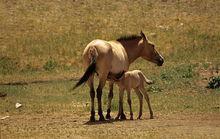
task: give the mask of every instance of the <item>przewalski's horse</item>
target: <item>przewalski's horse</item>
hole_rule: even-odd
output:
[[[111,118],[110,114],[111,108],[111,101],[113,97],[113,90],[114,78],[120,78],[123,74],[123,73],[129,69],[129,65],[134,62],[137,58],[141,57],[151,62],[155,63],[159,66],[163,66],[162,65],[164,61],[163,58],[156,50],[153,43],[150,42],[142,31],[141,31],[140,35],[135,35],[123,37],[120,38],[115,41],[94,40],[88,44],[84,50],[83,55],[83,59],[86,70],[84,74],[73,88],[74,89],[82,84],[87,81],[90,88],[91,106],[91,112],[90,121],[95,121],[94,98],[95,98],[94,81],[94,74],[97,73],[99,80],[99,84],[97,90],[98,110],[99,120],[101,121],[105,120],[102,109],[102,103],[101,99],[102,95],[102,90],[105,84],[107,79],[110,80],[109,84],[110,90],[108,96],[108,106],[106,118],[109,119]]]
[[[118,120],[119,118],[122,119],[126,119],[126,117],[123,111],[123,102],[124,90],[128,91],[127,92],[127,101],[129,105],[130,113],[130,119],[133,120],[133,114],[131,104],[131,97],[130,95],[131,89],[134,89],[139,99],[139,114],[137,119],[140,119],[142,115],[143,103],[143,95],[145,99],[148,105],[148,106],[150,113],[150,119],[153,119],[153,112],[150,104],[150,100],[148,95],[145,89],[144,88],[144,82],[148,84],[152,84],[153,82],[145,77],[145,75],[139,70],[131,70],[133,71],[129,71],[125,72],[125,73],[120,80],[115,82],[119,87],[119,109],[117,117],[114,119]]]

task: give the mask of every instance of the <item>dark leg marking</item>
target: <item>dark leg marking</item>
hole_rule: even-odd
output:
[[[97,89],[97,95],[98,105],[98,109],[99,121],[104,121],[105,119],[103,115],[102,106],[102,100],[101,102],[102,94],[102,88],[100,88],[100,85]]]
[[[109,88],[108,101],[108,106],[107,110],[106,119],[111,119],[110,112],[111,114],[111,103],[113,96],[113,83],[111,83],[109,84]]]

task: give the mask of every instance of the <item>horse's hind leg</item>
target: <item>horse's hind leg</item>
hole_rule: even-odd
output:
[[[98,87],[96,91],[97,91],[97,97],[98,103],[98,107],[99,121],[104,121],[105,119],[103,115],[102,106],[102,100],[101,102],[102,94],[102,90],[105,84],[106,80],[106,78],[100,78]]]
[[[139,114],[137,118],[137,119],[141,119],[143,106],[143,96],[140,91],[139,89],[135,89],[135,91],[139,99],[139,106],[140,104],[139,109]]]
[[[139,88],[141,89],[141,91],[143,94],[148,105],[148,106],[150,113],[150,119],[153,119],[153,112],[151,106],[149,97],[147,93],[144,88],[144,87]]]
[[[111,111],[111,103],[113,96],[113,87],[114,83],[113,82],[109,82],[109,90],[108,99],[108,103],[107,110],[106,119],[111,119],[110,113]]]
[[[90,88],[90,92],[91,104],[91,112],[90,121],[93,122],[95,121],[95,116],[94,103],[95,93],[93,81],[94,79],[94,74],[91,76],[90,77],[88,81],[88,84]]]
[[[130,90],[128,90],[127,93],[127,101],[129,105],[130,113],[130,120],[133,120],[133,114],[132,110],[131,101]]]

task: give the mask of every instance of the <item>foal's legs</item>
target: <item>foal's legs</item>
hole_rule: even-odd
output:
[[[107,110],[106,119],[111,119],[110,113],[111,111],[111,103],[113,96],[113,87],[114,83],[113,82],[109,82],[109,90],[108,99],[108,103]]]
[[[131,101],[130,90],[127,90],[127,101],[129,105],[130,113],[130,120],[133,120],[133,114],[131,105]]]
[[[125,120],[126,118],[126,117],[123,111],[123,103],[124,89],[121,89],[120,87],[119,92],[119,108],[117,116],[115,119],[118,120],[120,117],[121,120]]]
[[[153,112],[151,108],[149,96],[148,95],[144,88],[145,87],[140,87],[141,92],[143,93],[146,101],[147,102],[150,113],[150,119],[153,119]]]
[[[90,77],[88,81],[88,84],[90,88],[90,92],[91,104],[91,113],[90,120],[91,122],[95,122],[95,116],[94,103],[95,93],[93,81],[94,79],[94,74],[91,76]]]
[[[105,119],[103,115],[102,106],[102,100],[101,102],[102,94],[102,90],[105,84],[106,80],[106,78],[100,78],[98,87],[96,91],[97,91],[97,97],[98,103],[98,107],[99,121],[104,121]]]
[[[140,104],[139,109],[139,114],[137,118],[137,119],[141,119],[142,114],[143,102],[143,96],[138,88],[136,88],[135,91],[139,99],[139,106]]]

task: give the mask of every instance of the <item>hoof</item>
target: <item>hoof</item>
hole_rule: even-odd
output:
[[[91,116],[89,121],[91,122],[95,122],[95,117],[93,116]]]
[[[140,120],[141,120],[141,116],[138,116],[137,119]]]
[[[118,115],[115,119],[115,120],[119,120],[119,116]]]
[[[99,121],[105,121],[105,119],[103,115],[102,114],[99,118]]]
[[[130,120],[133,120],[133,117],[130,117]]]
[[[121,119],[122,120],[126,120],[126,118],[125,114],[121,114],[120,120]]]
[[[151,114],[150,119],[154,119],[153,114],[152,116]]]
[[[107,117],[105,118],[110,120],[111,118],[110,114],[108,114],[105,116]]]

